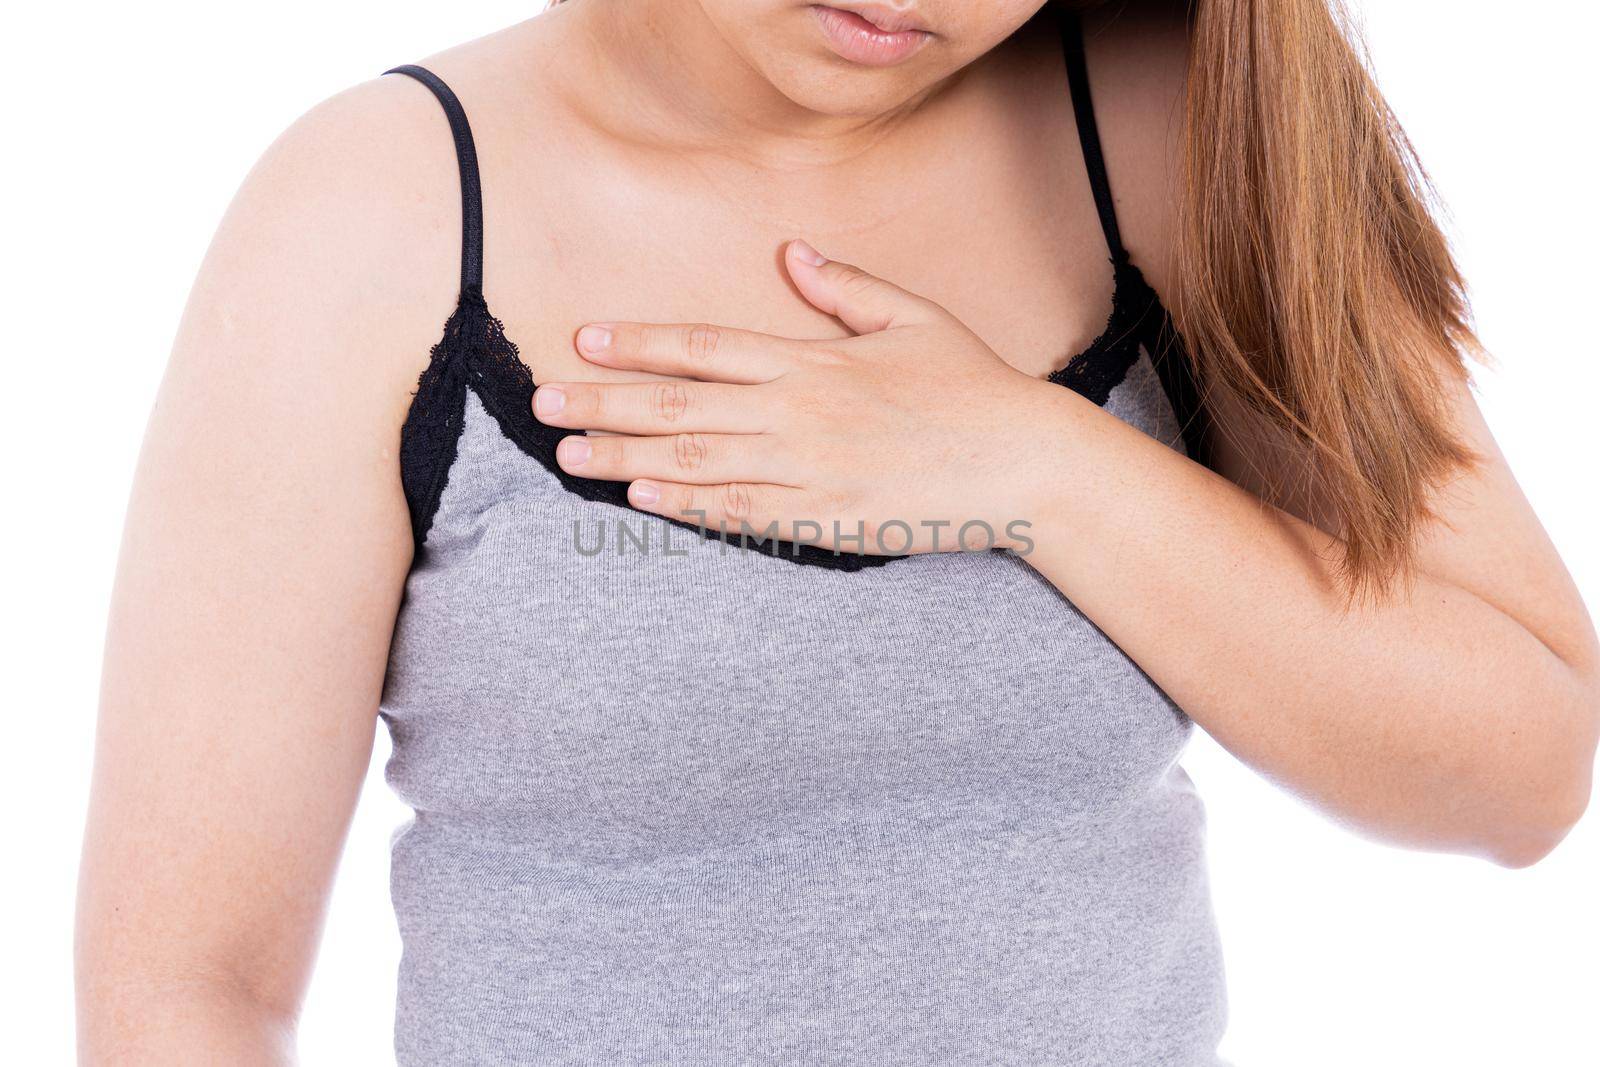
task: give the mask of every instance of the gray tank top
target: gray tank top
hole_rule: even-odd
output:
[[[1207,892],[1201,805],[1179,764],[1189,720],[1112,642],[1020,558],[997,552],[888,557],[840,555],[778,543],[746,547],[626,508],[621,485],[570,478],[554,464],[555,432],[531,417],[532,376],[482,301],[479,180],[465,117],[451,90],[422,68],[404,67],[442,101],[459,147],[465,204],[462,298],[422,379],[402,436],[401,465],[418,548],[395,631],[381,710],[394,744],[387,778],[416,815],[394,838],[391,887],[403,943],[395,1035],[400,1064],[1213,1064],[1225,1016],[1221,964]],[[1186,445],[1178,417],[1192,395],[1167,317],[1117,238],[1074,20],[1063,27],[1078,124],[1117,277],[1108,331],[1053,378],[1176,448]]]

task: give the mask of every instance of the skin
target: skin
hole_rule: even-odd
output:
[[[703,504],[713,523],[733,500],[749,519],[1031,520],[1029,563],[1072,599],[1226,747],[1351,825],[1384,838],[1525,865],[1550,850],[1585,807],[1596,736],[1600,656],[1583,606],[1464,389],[1451,394],[1461,424],[1486,461],[1442,490],[1414,582],[1382,602],[1349,606],[1332,574],[1335,539],[1307,521],[1317,502],[1283,511],[1262,506],[1245,471],[1284,472],[1293,461],[1245,435],[1212,474],[1041,377],[1100,331],[1111,287],[1049,26],[1011,35],[1037,2],[917,4],[935,39],[898,67],[853,70],[820,45],[805,7],[780,0],[580,0],[533,21],[424,61],[455,87],[471,114],[486,180],[488,298],[536,376],[566,396],[552,424],[597,430],[583,472],[629,480],[648,511]],[[405,78],[358,86],[300,120],[257,164],[219,231],[186,310],[139,461],[109,626],[78,929],[80,1055],[85,1063],[292,1062],[294,1027],[336,862],[369,758],[388,644],[412,550],[395,449],[411,390],[455,296],[460,217],[454,158],[435,101]],[[1091,24],[1090,67],[1122,225],[1135,258],[1158,289],[1169,288],[1174,122],[1186,47],[1180,21],[1134,5]],[[610,348],[586,353],[574,340],[582,323],[612,323]],[[800,233],[835,258],[815,266],[786,240]]]

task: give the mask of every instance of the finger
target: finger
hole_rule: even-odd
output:
[[[793,487],[766,483],[736,482],[706,485],[647,479],[631,483],[628,492],[629,503],[642,510],[736,536],[742,535],[759,539],[796,540],[796,521],[780,519],[781,515],[801,515],[804,510],[805,491]],[[815,531],[802,528],[798,535],[802,541],[815,541],[819,535]]]
[[[827,259],[802,240],[793,240],[786,248],[785,261],[791,277],[803,296],[815,307],[838,318],[856,334],[872,333],[901,325],[930,323],[947,314],[940,306],[853,266]]]
[[[576,333],[575,346],[584,360],[608,367],[655,372],[700,380],[753,385],[777,378],[792,366],[800,342],[776,336],[706,324],[660,324],[613,322],[587,324]]]
[[[651,437],[587,437],[579,434],[562,439],[555,454],[562,469],[577,476],[616,481],[655,479],[682,483],[713,484],[741,481],[777,482],[783,467],[770,436],[761,434],[721,434],[685,433]]]
[[[688,432],[717,433],[761,433],[769,428],[759,414],[761,396],[751,386],[679,381],[654,381],[617,383],[552,383],[539,386],[534,393],[534,415],[542,422],[554,426],[611,431],[624,434],[655,435]]]

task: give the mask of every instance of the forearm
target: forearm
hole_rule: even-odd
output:
[[[792,241],[785,253],[790,277],[809,302],[858,334],[845,341],[803,341],[695,324],[590,323],[574,342],[596,366],[690,378],[682,383],[545,383],[535,395],[535,413],[550,426],[606,431],[560,461],[568,474],[629,481],[629,502],[643,510],[729,530],[800,529],[804,518],[834,516],[841,526],[908,527],[916,548],[938,550],[929,531],[976,522],[1014,542],[1016,520],[1030,521],[1028,561],[1093,620],[1191,716],[1244,760],[1361,825],[1416,845],[1482,852],[1509,864],[1537,859],[1561,837],[1587,801],[1599,703],[1593,631],[1560,562],[1502,463],[1463,475],[1451,492],[1473,500],[1430,528],[1445,532],[1410,586],[1382,602],[1351,605],[1338,578],[1339,543],[1174,452],[1076,394],[1018,371],[938,306]],[[1441,401],[1466,416],[1472,405],[1460,381]]]
[[[1350,603],[1337,577],[1338,542],[1075,397],[1057,395],[1040,469],[1063,472],[1029,502],[1034,546],[1026,559],[1089,616],[1199,724],[1246,763],[1367,830],[1413,845],[1483,853],[1508,864],[1537,858],[1560,838],[1587,800],[1596,726],[1593,664],[1568,662],[1514,619],[1470,592],[1422,573],[1378,603]]]

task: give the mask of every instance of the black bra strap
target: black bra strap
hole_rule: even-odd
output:
[[[1068,11],[1059,16],[1066,70],[1084,162],[1107,245],[1113,259],[1119,262],[1127,260],[1128,255],[1122,243],[1091,98],[1081,20],[1078,13]]]
[[[474,142],[465,112],[452,90],[431,71],[417,65],[403,65],[384,72],[388,74],[403,74],[414,78],[432,91],[446,113],[454,140],[460,173],[463,227],[461,281],[462,290],[481,292],[483,272],[483,229],[481,185]]]

